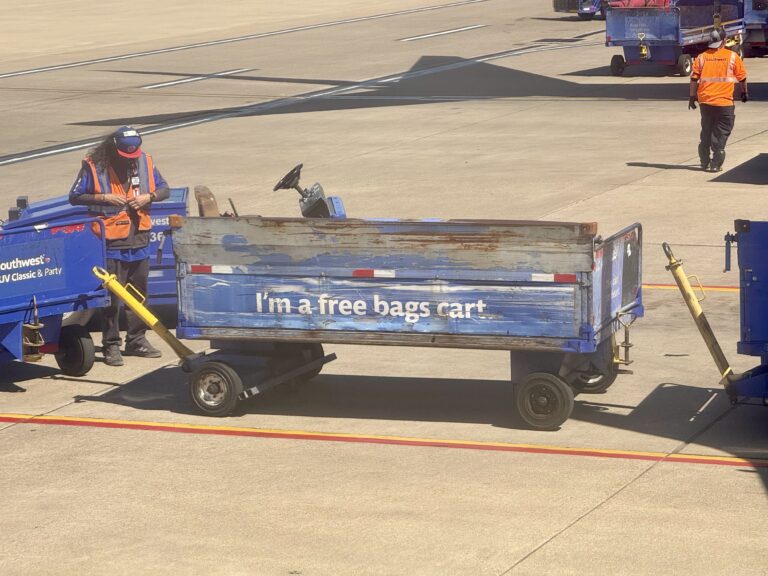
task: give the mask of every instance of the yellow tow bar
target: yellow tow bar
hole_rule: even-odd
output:
[[[166,328],[157,317],[153,315],[147,307],[143,304],[145,297],[129,284],[124,286],[120,283],[115,275],[97,266],[92,269],[93,273],[113,295],[121,300],[151,329],[164,341],[168,344],[182,361],[200,356],[187,347]]]
[[[721,375],[721,383],[727,390],[729,382],[736,379],[732,369],[724,354],[704,313],[700,303],[704,298],[697,297],[688,279],[695,278],[701,289],[701,284],[695,275],[686,276],[682,266],[682,261],[675,258],[669,245],[665,241],[662,245],[665,254],[669,261],[669,265],[665,268],[671,272],[684,299],[696,325],[703,338],[708,349]]]

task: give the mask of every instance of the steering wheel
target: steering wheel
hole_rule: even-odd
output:
[[[301,170],[303,166],[303,162],[295,167],[290,171],[274,186],[273,191],[276,191],[280,189],[289,189],[294,188],[298,185],[300,178]]]

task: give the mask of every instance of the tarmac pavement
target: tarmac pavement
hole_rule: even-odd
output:
[[[0,204],[11,206],[20,193],[34,201],[67,193],[86,149],[120,124],[136,125],[145,135],[145,145],[172,186],[208,185],[221,201],[232,198],[241,214],[299,215],[295,194],[271,188],[293,165],[304,162],[303,184],[319,181],[356,217],[531,219],[596,222],[605,237],[638,220],[643,226],[644,316],[632,329],[634,363],[604,395],[578,395],[572,418],[554,433],[526,429],[514,414],[506,353],[494,351],[325,346],[340,358],[298,391],[274,390],[233,416],[213,420],[195,412],[169,347],[149,336],[165,352],[162,359],[129,358],[120,369],[98,364],[83,378],[64,377],[52,361],[6,366],[0,376],[0,415],[0,441],[2,497],[0,567],[1,574],[460,574],[767,574],[768,411],[757,405],[730,406],[718,383],[718,373],[672,281],[660,245],[664,240],[710,288],[703,306],[726,354],[738,372],[755,366],[759,359],[739,355],[738,271],[723,273],[723,236],[737,218],[766,219],[768,61],[747,59],[752,102],[739,104],[724,173],[697,171],[698,112],[687,111],[687,81],[661,67],[629,68],[624,78],[611,77],[607,62],[616,51],[603,46],[602,21],[582,22],[537,0],[445,2],[423,0],[231,2],[100,3],[99,7],[7,0],[0,13],[6,29],[0,37]]]

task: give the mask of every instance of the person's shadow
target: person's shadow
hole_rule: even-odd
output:
[[[686,170],[699,172],[703,171],[702,167],[698,164],[667,164],[659,163],[637,162],[627,162],[626,165],[632,167],[637,167],[658,169],[667,170]]]

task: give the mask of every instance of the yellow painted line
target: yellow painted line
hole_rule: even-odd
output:
[[[552,445],[526,444],[393,436],[318,432],[299,430],[291,430],[152,422],[54,416],[38,416],[26,414],[0,414],[0,422],[23,424],[53,425],[159,431],[193,434],[225,435],[303,440],[311,440],[430,447],[434,447],[563,455],[686,463],[735,466],[768,467],[768,459],[747,459],[735,457],[655,452],[632,451],[594,448],[576,448]]]

